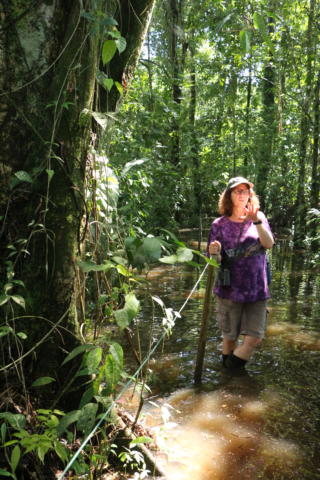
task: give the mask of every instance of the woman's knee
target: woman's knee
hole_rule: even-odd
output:
[[[256,348],[260,346],[262,342],[262,339],[260,338],[249,336],[247,335],[244,340],[244,343],[251,346],[251,347]]]

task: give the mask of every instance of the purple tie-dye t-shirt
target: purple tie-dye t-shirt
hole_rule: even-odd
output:
[[[268,286],[266,268],[266,255],[264,251],[252,256],[235,258],[231,270],[231,287],[225,287],[216,285],[214,291],[219,297],[231,299],[236,302],[253,302],[270,298],[270,294]],[[249,220],[242,222],[237,222],[231,221],[227,216],[223,216],[213,221],[208,240],[208,245],[216,239],[222,244],[222,249],[227,250],[235,248],[245,248],[260,243],[256,226]],[[270,231],[270,226],[265,216],[260,212],[261,218],[265,227]]]

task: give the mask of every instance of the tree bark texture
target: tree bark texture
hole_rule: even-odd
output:
[[[96,75],[100,60],[103,36],[92,33],[92,23],[82,15],[84,11],[94,13],[93,6],[110,16],[110,2],[85,0],[27,2],[23,0],[2,3],[1,10],[2,27],[0,33],[0,80],[1,84],[0,103],[1,138],[0,169],[0,214],[2,220],[0,242],[3,258],[0,281],[2,286],[8,281],[8,269],[14,271],[14,278],[24,282],[25,288],[16,285],[13,292],[25,297],[27,319],[17,319],[24,311],[15,309],[15,317],[5,308],[6,322],[17,331],[24,331],[27,337],[18,353],[25,353],[45,337],[44,342],[28,356],[29,380],[43,374],[55,377],[58,382],[68,380],[63,373],[58,374],[62,359],[79,341],[77,337],[78,329],[75,304],[75,276],[83,232],[81,227],[86,206],[84,189],[91,131],[91,117],[82,112],[92,110],[96,89]],[[132,76],[152,9],[153,0],[121,1],[120,25],[127,42],[127,49],[110,67],[110,76],[115,79]],[[6,362],[11,363],[13,349],[12,344],[6,351]],[[118,96],[109,108],[115,110]],[[59,326],[50,332],[55,323]]]

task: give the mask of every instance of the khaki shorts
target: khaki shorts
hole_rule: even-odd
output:
[[[263,300],[250,303],[244,303],[236,302],[216,296],[217,304],[217,320],[224,336],[231,340],[236,340],[241,335],[247,335],[258,338],[264,338],[265,333],[267,314],[267,300]]]

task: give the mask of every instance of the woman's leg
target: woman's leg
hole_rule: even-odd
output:
[[[224,355],[228,355],[232,353],[236,347],[237,343],[237,341],[235,340],[231,340],[225,336],[223,338],[223,347],[222,352]]]
[[[245,335],[244,339],[242,344],[236,347],[233,353],[234,353],[235,356],[247,361],[248,360],[249,360],[251,356],[256,348],[256,347],[260,345],[262,341],[262,339],[248,335]]]

